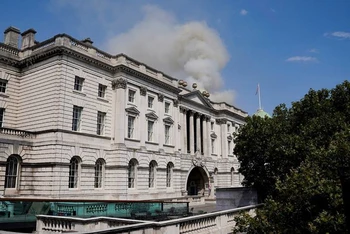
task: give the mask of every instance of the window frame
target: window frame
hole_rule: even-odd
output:
[[[106,113],[104,112],[98,111],[97,114],[97,129],[96,134],[99,135],[104,135],[105,133],[105,127]]]
[[[69,175],[68,188],[71,189],[75,189],[79,188],[80,182],[80,178],[81,162],[80,158],[77,156],[75,156],[71,158],[69,166]]]
[[[153,142],[154,140],[153,134],[154,132],[154,127],[155,121],[153,120],[148,119],[147,122],[147,141],[149,142]],[[151,128],[151,132],[150,129],[150,123],[152,123]]]
[[[6,93],[7,88],[8,80],[2,79],[0,79],[0,93]]]
[[[164,113],[166,114],[170,114],[171,103],[166,101],[164,104]]]
[[[153,159],[149,164],[149,169],[148,186],[150,188],[155,188],[156,186],[156,176],[157,164]]]
[[[128,121],[127,124],[127,138],[131,139],[135,139],[135,131],[134,133],[135,128],[136,116],[132,115],[129,114],[127,120]],[[132,129],[130,126],[130,122],[131,124],[130,120],[132,119],[133,120],[132,123]],[[130,133],[130,129],[132,130]]]
[[[136,187],[137,170],[137,164],[138,164],[136,160],[132,159],[129,161],[128,168],[128,189],[135,189]]]
[[[101,98],[105,98],[106,96],[106,94],[107,86],[99,83],[98,88],[98,97]]]
[[[150,96],[150,94],[147,99],[147,106],[149,109],[153,109],[154,104],[154,100],[155,100],[154,96]],[[150,100],[151,98],[151,102]]]
[[[166,172],[166,186],[167,188],[171,188],[172,186],[173,169],[174,166],[173,165],[170,161],[167,165]]]
[[[81,77],[77,76],[75,76],[74,85],[74,90],[79,92],[83,92],[83,88],[85,79]]]
[[[2,128],[4,123],[5,109],[6,108],[0,108],[0,127]]]
[[[215,139],[213,138],[211,138],[211,154],[215,154]]]
[[[165,122],[164,127],[164,144],[166,145],[170,145],[171,143],[171,126],[170,124],[166,124]],[[168,128],[168,133],[167,131]]]
[[[81,130],[82,117],[83,107],[77,106],[78,105],[73,105],[73,109],[72,126],[72,131],[80,132]]]
[[[129,88],[128,91],[128,101],[129,103],[133,103],[134,104],[136,100],[136,90],[132,89]]]
[[[105,165],[105,161],[102,159],[100,158],[96,160],[94,170],[95,168],[94,184],[94,188],[98,189],[99,188],[103,188],[104,183]]]
[[[16,155],[10,155],[7,160],[6,163],[5,176],[4,185],[4,189],[18,189],[20,173],[21,163],[21,158]]]

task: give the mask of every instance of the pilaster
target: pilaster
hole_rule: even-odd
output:
[[[114,131],[114,143],[119,144],[123,144],[124,146],[124,141],[125,127],[126,129],[125,122],[125,109],[126,87],[127,83],[126,79],[120,78],[119,78],[112,81],[112,88],[114,91],[114,102],[113,109],[115,118],[112,124]]]
[[[189,113],[190,117],[189,116],[189,121],[190,127],[189,125],[190,133],[190,153],[193,154],[195,153],[194,148],[194,114],[191,110]]]

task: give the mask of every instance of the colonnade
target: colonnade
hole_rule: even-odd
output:
[[[204,114],[191,110],[189,110],[183,107],[180,107],[180,114],[181,130],[183,137],[181,140],[181,145],[184,152],[192,154],[199,154],[209,156],[211,152],[211,148],[210,127],[211,129],[210,117]]]

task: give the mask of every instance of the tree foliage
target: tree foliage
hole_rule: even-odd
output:
[[[272,118],[262,118],[254,116],[247,118],[247,123],[240,131],[235,140],[236,145],[234,151],[241,165],[239,170],[245,177],[244,185],[255,187],[264,206],[258,210],[255,218],[244,215],[238,218],[236,232],[263,233],[345,233],[346,231],[341,185],[339,177],[339,168],[349,168],[350,156],[350,83],[346,81],[330,90],[324,89],[317,91],[311,89],[300,101],[294,102],[289,109],[283,104],[275,108]]]

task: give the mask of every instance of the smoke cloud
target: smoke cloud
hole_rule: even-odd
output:
[[[211,95],[210,99],[214,101],[224,101],[229,103],[233,103],[235,94],[234,90],[222,90],[224,83],[220,73],[229,60],[229,56],[224,44],[216,31],[212,29],[204,22],[192,21],[181,25],[172,14],[154,6],[147,6],[143,8],[144,16],[142,20],[138,22],[129,30],[123,33],[110,37],[105,46],[107,50],[113,53],[124,53],[155,68],[179,79],[186,79],[190,85],[195,82],[198,84],[198,88],[209,91]]]

